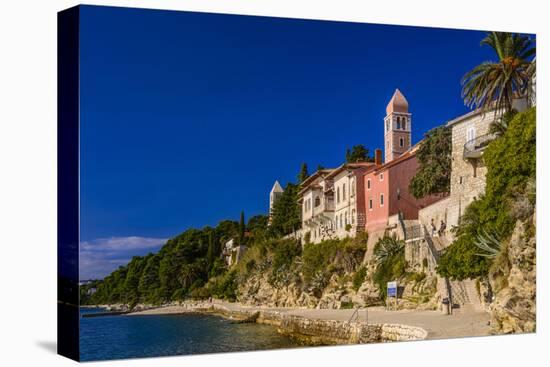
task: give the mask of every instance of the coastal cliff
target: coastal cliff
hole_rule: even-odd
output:
[[[536,238],[534,234],[534,224],[529,221],[524,222],[518,221],[513,232],[502,261],[505,266],[501,267],[499,271],[493,271],[490,275],[490,281],[492,288],[496,290],[494,300],[490,306],[495,332],[502,333],[534,332],[536,328]]]

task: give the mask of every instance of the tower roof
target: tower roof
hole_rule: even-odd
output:
[[[393,95],[386,108],[387,115],[396,112],[408,113],[408,103],[406,99],[403,95],[399,90],[400,89],[396,89]]]
[[[276,180],[273,186],[271,191],[272,193],[277,192],[283,193],[282,192],[284,191],[282,187],[279,183],[278,180]]]

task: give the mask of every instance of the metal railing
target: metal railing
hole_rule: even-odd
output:
[[[498,136],[492,133],[484,134],[466,142],[464,145],[463,158],[477,158],[481,157],[483,151],[488,145],[492,141]]]
[[[360,321],[359,308],[355,308],[354,311],[350,317],[347,323],[358,322]],[[365,323],[368,324],[368,310],[366,307],[365,312]]]

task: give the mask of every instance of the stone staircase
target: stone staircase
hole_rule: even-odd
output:
[[[467,279],[462,281],[450,281],[451,287],[451,296],[453,304],[453,313],[462,313],[473,310],[474,311],[480,311],[483,309],[477,289],[474,280]]]

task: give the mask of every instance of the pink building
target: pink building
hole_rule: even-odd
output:
[[[381,165],[381,151],[376,151],[376,160],[377,168],[364,174],[365,206],[366,219],[364,228],[370,233],[386,230],[391,216],[400,215],[403,220],[418,220],[418,211],[423,208],[441,199],[437,196],[432,196],[421,199],[416,199],[410,194],[408,189],[410,181],[415,174],[418,167],[416,156],[418,144],[411,148],[411,132],[412,120],[408,108],[408,102],[400,91],[396,90],[386,109],[387,115],[384,120],[385,163]]]

